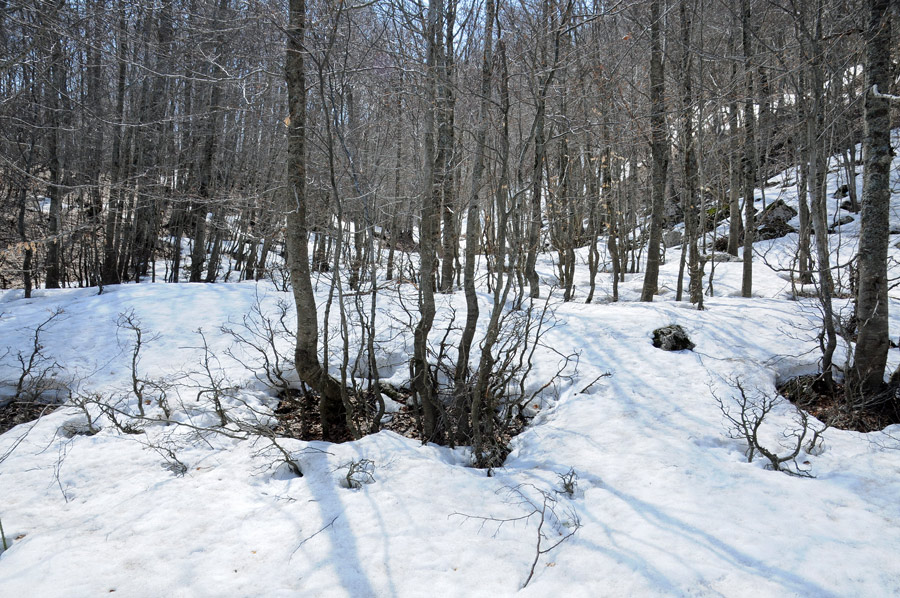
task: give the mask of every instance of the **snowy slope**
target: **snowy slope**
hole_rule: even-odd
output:
[[[828,429],[823,450],[798,459],[816,478],[791,477],[745,461],[742,443],[729,438],[714,396],[729,400],[735,378],[755,392],[773,393],[776,380],[816,369],[817,312],[813,303],[790,300],[790,282],[756,263],[753,299],[739,299],[740,263],[716,264],[715,295],[699,313],[667,291],[652,304],[636,303],[642,275],[628,275],[620,303],[583,305],[588,274],[579,271],[577,302],[554,305],[557,322],[544,341],[556,351],[540,351],[532,385],[539,386],[557,371],[560,355],[578,354],[578,369],[538,398],[542,411],[517,439],[507,463],[490,476],[469,467],[467,450],[425,446],[387,431],[344,445],[284,440],[306,475],[292,477],[263,442],[173,434],[165,425],[127,436],[106,425],[97,435],[67,437],[60,432],[85,418],[76,408],[66,408],[0,435],[0,517],[11,548],[0,555],[0,596],[212,596],[699,596],[884,596],[900,594],[900,443],[900,427],[869,435]],[[197,392],[181,374],[195,368],[202,354],[195,329],[203,328],[220,370],[247,404],[271,407],[272,399],[244,368],[224,354],[232,341],[217,328],[250,312],[258,295],[265,310],[290,297],[268,283],[204,285],[125,285],[96,290],[40,291],[28,302],[15,290],[0,296],[0,340],[15,351],[29,341],[31,330],[58,306],[66,312],[45,334],[46,349],[83,391],[125,396],[129,381],[131,339],[114,325],[119,314],[132,310],[146,330],[159,336],[146,344],[140,367],[146,376],[178,378],[185,423],[206,416],[189,413]],[[399,305],[383,314],[382,372],[400,384],[406,374],[409,336],[393,333],[405,317]],[[580,525],[575,535],[539,558],[530,584],[521,591],[535,558],[539,515],[522,520],[548,497],[556,502],[543,530],[560,539]],[[650,331],[669,322],[683,325],[697,346],[693,352],[666,353],[650,346]],[[374,483],[345,489],[346,464],[361,458],[374,462]],[[782,402],[773,414],[765,436],[773,443],[793,422],[792,406]],[[175,476],[166,457],[146,444],[170,442],[188,472]],[[756,250],[791,258],[795,236],[758,245]],[[672,250],[662,273],[664,288],[674,289],[678,261]],[[573,496],[561,492],[560,475],[574,469],[579,478]],[[842,228],[840,254],[849,255],[859,228]],[[892,337],[900,334],[900,301],[892,299]],[[549,255],[540,270],[549,285],[555,280]],[[609,275],[600,275],[599,299],[610,289]],[[440,299],[460,309],[464,299],[458,295]],[[900,351],[891,350],[890,368],[900,363]],[[412,287],[394,292],[412,298]]]

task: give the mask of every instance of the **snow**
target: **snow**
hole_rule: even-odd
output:
[[[551,301],[556,325],[547,332],[530,385],[535,391],[559,369],[562,355],[576,356],[559,382],[536,397],[537,416],[519,437],[503,467],[487,472],[470,467],[470,451],[422,444],[386,431],[343,445],[280,439],[305,474],[292,476],[267,441],[200,434],[187,426],[212,424],[207,395],[198,398],[202,328],[224,386],[236,388],[223,400],[247,418],[261,418],[275,404],[271,393],[226,352],[234,342],[219,327],[251,313],[257,300],[266,314],[291,297],[268,283],[122,285],[96,289],[39,290],[27,301],[18,290],[0,294],[0,340],[13,352],[26,349],[33,329],[59,307],[64,312],[43,335],[45,352],[61,365],[60,384],[118,399],[123,410],[135,409],[128,401],[132,336],[115,325],[120,314],[132,312],[146,333],[139,369],[144,378],[164,378],[172,384],[173,424],[147,426],[142,434],[123,434],[99,417],[100,432],[92,436],[63,434],[86,423],[84,410],[68,406],[0,436],[0,520],[11,547],[0,555],[0,596],[252,596],[754,596],[883,596],[900,594],[900,443],[900,426],[869,434],[828,429],[822,448],[797,459],[815,478],[793,477],[764,468],[764,459],[747,463],[742,442],[729,438],[716,396],[728,403],[736,379],[753,393],[774,394],[776,381],[817,369],[818,311],[810,300],[793,300],[790,281],[755,261],[754,299],[739,298],[741,263],[716,263],[713,297],[707,297],[703,313],[673,299],[678,255],[671,249],[662,273],[663,293],[652,304],[638,303],[642,274],[628,275],[618,304],[604,301],[612,291],[608,273],[598,276],[598,302],[586,306],[587,267],[579,267],[575,302]],[[415,298],[412,284],[386,286],[378,325],[382,374],[398,384],[406,381],[411,343],[402,306]],[[668,353],[651,347],[651,330],[670,323],[683,325],[697,349]],[[538,559],[533,578],[523,590],[535,554],[540,514],[522,519],[549,498],[554,506],[543,527],[553,539],[576,533]],[[795,254],[796,234],[755,246],[771,263],[785,265]],[[769,418],[764,438],[775,444],[792,425],[794,409],[783,400]],[[346,488],[347,465],[365,458],[373,463],[371,482]],[[855,221],[833,237],[835,255],[851,256],[859,231]],[[441,314],[465,307],[462,295],[439,296]],[[539,263],[547,292],[556,279],[551,254]],[[900,335],[900,300],[891,298],[891,337]],[[562,492],[560,476],[573,469],[578,483],[572,496]],[[148,446],[171,447],[187,471],[177,476],[171,457]],[[796,204],[796,190],[782,188],[779,196]],[[316,286],[320,302],[327,297],[328,281]],[[889,368],[900,364],[900,351],[891,349]],[[7,355],[2,380],[14,374]]]

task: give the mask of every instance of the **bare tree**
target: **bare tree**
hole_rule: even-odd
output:
[[[658,291],[659,270],[661,259],[660,249],[665,206],[665,197],[668,160],[668,152],[665,116],[665,86],[662,43],[661,39],[663,18],[661,0],[651,0],[650,17],[651,54],[650,59],[650,142],[652,167],[651,180],[651,210],[647,254],[647,263],[641,295],[641,300],[650,302]]]
[[[869,0],[867,4],[869,9],[866,42],[865,133],[863,152],[865,162],[859,252],[859,280],[857,292],[857,315],[859,330],[852,366],[849,373],[850,392],[864,395],[876,393],[882,389],[889,345],[887,251],[889,236],[890,182],[890,167],[893,155],[890,142],[890,108],[887,94],[891,80],[890,66],[891,14],[888,0]]]

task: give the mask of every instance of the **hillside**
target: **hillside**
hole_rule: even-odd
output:
[[[794,464],[805,477],[770,471],[761,457],[748,464],[743,441],[731,438],[717,398],[733,413],[737,382],[753,397],[776,397],[775,383],[817,369],[819,312],[813,299],[795,299],[787,276],[755,261],[753,299],[739,298],[741,263],[716,263],[713,296],[706,298],[704,312],[673,300],[679,260],[672,248],[661,274],[663,293],[651,304],[638,302],[642,274],[628,274],[618,303],[608,303],[609,274],[600,273],[596,302],[585,305],[586,254],[580,254],[574,302],[550,299],[552,318],[535,356],[528,392],[539,391],[528,410],[534,416],[503,465],[488,472],[472,468],[468,449],[425,445],[388,430],[343,444],[277,439],[302,469],[302,478],[292,474],[268,439],[210,432],[216,421],[209,388],[222,388],[224,409],[238,421],[265,421],[278,400],[244,365],[254,357],[220,327],[235,327],[258,305],[263,314],[278,314],[278,303],[292,298],[268,281],[221,284],[126,284],[97,289],[39,290],[27,301],[18,290],[0,294],[0,355],[7,348],[5,379],[14,378],[16,352],[27,352],[35,327],[61,309],[42,334],[43,353],[59,364],[56,386],[72,388],[85,409],[69,405],[0,435],[0,520],[10,547],[0,555],[0,594],[7,596],[302,596],[877,596],[900,595],[900,425],[867,434],[828,428],[820,445],[802,449]],[[135,408],[131,387],[133,334],[115,322],[128,313],[144,332],[139,369],[143,380],[166,380],[173,424],[144,425],[136,435],[119,430],[89,397],[99,396],[123,411]],[[390,284],[377,324],[381,375],[398,388],[408,382],[412,338],[403,304],[416,299],[413,284]],[[763,426],[764,443],[776,448],[798,424],[793,405],[778,399]],[[654,328],[681,324],[697,347],[692,351],[663,352],[650,344]],[[796,234],[754,246],[771,266],[786,266],[795,255]],[[838,228],[831,238],[834,253],[844,260],[855,252],[857,221]],[[765,199],[797,204],[793,174],[773,178]],[[466,307],[462,293],[439,296],[439,316]],[[544,254],[539,267],[548,292],[555,281],[553,254]],[[900,161],[894,161],[894,220],[900,225]],[[900,334],[900,300],[894,295],[890,303],[892,338]],[[204,373],[201,329],[208,344],[211,374]],[[900,351],[890,350],[889,368],[900,366]],[[324,303],[329,285],[322,283],[316,297]],[[483,321],[490,298],[482,288]],[[279,337],[278,346],[289,353],[290,340]],[[829,198],[840,182],[830,174]]]

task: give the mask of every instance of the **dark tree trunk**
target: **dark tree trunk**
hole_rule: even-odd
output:
[[[889,344],[887,253],[889,238],[890,188],[890,168],[893,154],[890,142],[890,107],[887,99],[880,95],[888,92],[891,80],[890,62],[891,21],[889,0],[868,0],[869,18],[867,25],[864,158],[865,164],[862,203],[860,219],[859,270],[859,283],[857,295],[857,315],[859,330],[851,374],[851,391],[866,395],[878,392],[882,388]]]
[[[318,334],[317,309],[310,276],[308,241],[305,138],[306,132],[306,81],[304,67],[304,40],[306,25],[306,0],[290,0],[287,38],[286,77],[289,107],[288,146],[288,209],[286,237],[286,249],[297,316],[297,340],[295,350],[295,364],[299,376],[307,384],[319,392],[323,440],[338,441],[346,438],[347,432],[345,412],[339,383],[325,372],[319,361],[317,348]]]
[[[50,80],[46,86],[47,92],[47,108],[49,112],[48,161],[50,176],[50,182],[48,186],[49,203],[48,234],[45,284],[46,288],[57,288],[61,287],[62,271],[60,248],[63,185],[62,144],[62,121],[63,103],[62,99],[66,92],[67,81],[62,32],[57,30],[59,13],[65,4],[64,0],[45,0],[42,4],[41,24],[42,30],[50,47]]]
[[[750,0],[741,0],[741,23],[746,95],[744,109],[744,126],[745,138],[743,155],[744,215],[743,264],[742,286],[741,295],[748,299],[752,294],[752,271],[753,243],[755,235],[755,221],[754,192],[756,181],[756,163],[754,99],[751,34],[750,27]]]
[[[651,174],[651,215],[647,253],[647,262],[641,297],[641,301],[650,302],[658,291],[659,271],[661,260],[661,253],[660,249],[665,206],[666,175],[668,160],[668,149],[666,142],[665,101],[664,97],[665,89],[663,58],[661,38],[662,13],[660,0],[652,0],[651,5],[651,25],[650,92],[651,112],[650,116],[651,156],[652,167]]]
[[[444,434],[441,410],[435,392],[428,356],[428,337],[433,325],[435,314],[434,281],[436,262],[436,251],[439,233],[438,226],[440,200],[442,191],[440,144],[440,121],[442,112],[437,106],[440,83],[439,78],[440,46],[443,0],[430,0],[428,7],[426,36],[427,58],[426,96],[430,107],[426,116],[425,150],[426,185],[422,196],[420,230],[419,308],[421,317],[414,331],[414,353],[412,363],[412,384],[422,408],[424,423],[424,440],[439,443],[443,440]],[[438,145],[437,156],[434,150]]]

